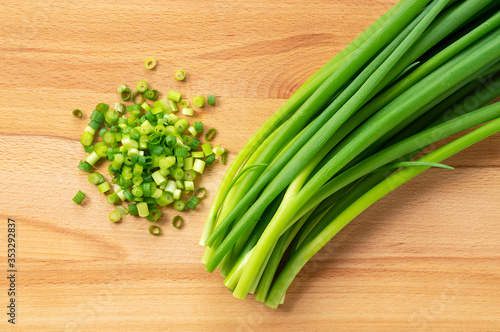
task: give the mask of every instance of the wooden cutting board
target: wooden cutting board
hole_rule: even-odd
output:
[[[76,165],[84,155],[78,140],[96,103],[117,101],[116,88],[123,83],[131,85],[144,78],[160,91],[179,90],[189,97],[210,93],[217,95],[217,107],[205,109],[197,115],[206,125],[218,127],[217,141],[231,151],[230,161],[247,139],[312,73],[346,45],[396,2],[396,0],[268,1],[143,1],[5,0],[0,3],[0,151],[0,199],[1,269],[7,271],[7,219],[16,221],[16,328],[26,331],[136,331],[187,330],[197,331],[310,330],[367,331],[396,330],[491,331],[500,329],[500,135],[491,137],[446,162],[456,167],[455,171],[433,169],[392,193],[356,219],[306,266],[288,291],[285,304],[275,311],[250,298],[242,302],[231,295],[217,273],[208,274],[200,262],[203,250],[197,243],[213,196],[227,166],[217,164],[209,168],[201,183],[210,192],[195,212],[185,214],[185,226],[179,230],[169,226],[172,210],[161,220],[164,236],[150,236],[147,222],[131,217],[116,225],[107,220],[111,208]],[[14,328],[7,322],[8,280],[1,277],[0,304],[3,309],[0,331]],[[156,70],[148,72],[141,65],[146,58],[154,56],[159,61]],[[180,67],[189,72],[187,82],[175,82],[172,74]],[[89,196],[81,207],[70,200],[79,189]],[[70,114],[75,107],[84,110],[84,119],[77,119]]]

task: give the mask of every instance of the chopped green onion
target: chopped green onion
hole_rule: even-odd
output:
[[[79,169],[84,171],[88,173],[90,173],[92,170],[92,165],[85,161],[80,161],[78,167]]]
[[[75,117],[82,118],[82,111],[79,109],[74,109],[72,112],[72,113]]]
[[[186,205],[186,207],[190,209],[190,210],[194,210],[196,207],[200,200],[200,199],[194,196],[191,196]]]
[[[186,76],[186,72],[184,70],[180,69],[175,72],[175,79],[179,81],[183,81],[184,80]]]
[[[207,141],[211,141],[214,137],[216,133],[216,128],[210,128],[210,130],[209,128],[205,134],[205,140]]]
[[[177,215],[173,217],[172,221],[172,225],[176,228],[181,228],[183,223],[182,217],[178,215]]]
[[[180,189],[176,189],[174,192],[173,196],[174,200],[179,200],[181,196],[182,192],[182,190]]]
[[[225,164],[227,160],[227,156],[229,151],[226,148],[224,152],[221,156],[221,163],[224,164]]]
[[[108,203],[113,205],[118,203],[120,199],[117,193],[113,193],[107,196],[107,201]]]
[[[151,225],[149,229],[149,233],[156,236],[157,235],[161,235],[161,228],[156,225]]]
[[[202,149],[205,156],[208,156],[212,154],[213,153],[211,145],[208,141],[207,143],[202,144]]]
[[[206,162],[201,159],[195,159],[193,167],[193,170],[200,174],[203,174]]]
[[[123,101],[126,101],[130,99],[131,97],[131,90],[128,88],[123,89],[120,93],[120,96]]]
[[[199,199],[202,199],[206,197],[207,192],[206,188],[202,187],[198,188],[197,188],[193,195],[194,196]]]
[[[192,134],[190,135],[197,136],[198,134],[198,133],[194,127],[193,126],[189,126],[188,129],[188,131]]]
[[[181,134],[188,128],[189,124],[187,120],[185,119],[180,119],[176,122],[175,122],[174,126],[178,133]]]
[[[156,59],[154,58],[147,58],[144,63],[144,67],[149,70],[152,70],[156,65]]]
[[[125,110],[125,106],[122,104],[118,102],[117,103],[116,101],[114,109],[115,107],[115,109],[120,115],[124,114]]]
[[[139,91],[135,91],[132,95],[131,99],[134,104],[139,105],[143,103],[145,101],[144,98],[143,94]],[[138,103],[136,100],[137,96],[140,96],[141,99]]]
[[[135,203],[133,204],[129,204],[128,207],[130,215],[135,216],[139,215],[138,214],[137,204]]]
[[[160,210],[155,208],[156,209],[152,209],[146,219],[152,222],[157,222],[158,220],[161,216],[161,212]]]
[[[110,213],[109,218],[110,221],[114,223],[120,221],[122,217],[122,215],[116,210],[114,210],[114,211]]]
[[[176,200],[173,204],[174,209],[176,209],[178,211],[184,211],[185,207],[185,202],[181,200]]]
[[[207,165],[211,165],[214,161],[215,160],[215,156],[213,155],[211,155],[207,157],[205,161],[205,162]]]
[[[201,96],[195,96],[192,101],[194,106],[198,108],[204,107],[205,105],[205,99],[204,97],[200,95]]]
[[[178,92],[171,90],[170,90],[167,95],[167,99],[177,102],[179,102],[181,98],[182,94]]]
[[[183,108],[182,113],[183,115],[192,116],[193,116],[194,112],[192,108]]]
[[[136,84],[136,88],[138,92],[143,93],[147,91],[148,89],[148,83],[145,81],[140,81]]]
[[[88,177],[88,181],[93,184],[98,185],[104,182],[104,180],[105,180],[103,175],[99,173],[90,173]]]
[[[194,191],[194,182],[192,181],[186,180],[185,182],[184,180],[184,185],[185,191],[189,192],[190,191]]]
[[[94,166],[97,161],[101,158],[95,151],[92,151],[87,157],[85,161],[89,164],[89,165]]]
[[[195,121],[194,123],[194,127],[197,132],[199,132],[203,131],[203,123],[200,121]],[[196,136],[195,134],[194,136]]]
[[[178,103],[178,105],[182,108],[187,108],[189,105],[189,101],[185,99],[181,99]]]
[[[138,215],[141,217],[147,217],[149,214],[149,209],[147,203],[143,202],[139,202],[141,203],[137,203]]]
[[[185,157],[189,156],[189,153],[188,148],[180,147],[178,148],[174,148],[174,156],[179,157]]]
[[[176,103],[172,100],[168,99],[168,102],[171,112],[178,112],[178,108]]]
[[[75,196],[74,196],[72,200],[77,204],[81,204],[86,195],[81,191],[79,190]]]
[[[84,146],[84,151],[87,153],[93,152],[94,150],[94,145],[87,145],[89,146]]]
[[[194,170],[190,169],[191,170],[185,170],[184,175],[184,179],[187,181],[194,181],[197,175],[197,174]]]
[[[174,200],[173,195],[169,192],[164,191],[160,197],[157,200],[158,205],[163,206],[165,206],[173,202]]]
[[[215,95],[207,95],[207,101],[209,105],[215,105]]]
[[[203,151],[195,151],[191,153],[191,156],[194,158],[201,158],[205,157],[205,155]]]
[[[111,189],[110,184],[106,181],[102,183],[97,186],[100,193],[102,194],[110,190]]]

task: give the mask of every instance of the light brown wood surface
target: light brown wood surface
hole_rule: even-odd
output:
[[[387,330],[494,331],[500,329],[500,135],[494,136],[447,161],[456,170],[431,170],[387,196],[349,225],[306,266],[288,291],[285,305],[274,311],[251,299],[237,300],[226,290],[219,275],[207,273],[200,261],[203,251],[198,242],[206,214],[218,184],[227,167],[219,164],[210,168],[201,183],[211,192],[196,212],[185,215],[185,227],[179,231],[168,225],[172,210],[161,221],[165,236],[153,237],[147,232],[148,222],[130,217],[116,225],[107,220],[111,207],[76,166],[84,154],[78,140],[96,103],[117,101],[116,88],[123,83],[132,85],[144,78],[160,91],[179,90],[191,97],[198,93],[216,93],[218,106],[197,114],[207,126],[218,127],[217,141],[231,151],[230,160],[254,131],[316,70],[394,4],[397,0],[267,1],[104,1],[4,0],[0,2],[0,206],[1,270],[7,270],[6,251],[7,217],[17,222],[17,328],[26,331],[146,331],[175,330],[209,331],[296,330],[377,331]],[[6,318],[7,282],[3,276],[0,283],[0,330],[12,329]],[[144,59],[153,56],[159,61],[156,70],[149,72],[142,67]],[[81,207],[70,200],[79,188],[89,196]],[[175,82],[172,74],[180,67],[190,73],[186,82]],[[73,108],[81,108],[85,115],[81,121],[70,114]]]

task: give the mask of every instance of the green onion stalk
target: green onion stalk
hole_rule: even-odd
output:
[[[439,162],[499,130],[500,104],[487,105],[500,95],[498,75],[500,71],[500,4],[490,0],[400,1],[354,41],[320,69],[269,119],[246,144],[232,163],[222,181],[209,214],[200,242],[207,247],[202,260],[209,272],[219,268],[225,284],[236,297],[244,299],[249,293],[256,293],[256,299],[275,309],[282,302],[286,290],[304,264],[350,221],[390,191],[431,167],[451,168]],[[415,161],[415,157],[429,145],[442,139],[485,123],[475,131]]]

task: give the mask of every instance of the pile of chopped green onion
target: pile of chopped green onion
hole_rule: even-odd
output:
[[[96,186],[100,193],[107,195],[107,202],[117,208],[108,215],[111,222],[118,222],[127,214],[143,217],[152,222],[157,222],[161,216],[161,208],[171,204],[176,211],[195,210],[200,200],[206,197],[206,189],[195,185],[196,181],[204,172],[205,167],[220,159],[224,165],[227,157],[227,150],[218,145],[212,146],[211,141],[215,133],[215,128],[206,129],[201,121],[190,122],[178,115],[182,94],[175,91],[168,91],[167,98],[158,99],[159,91],[150,88],[146,81],[139,81],[134,92],[124,84],[119,87],[118,92],[123,101],[133,101],[128,106],[117,102],[113,110],[105,103],[98,104],[90,117],[90,122],[82,134],[81,142],[87,155],[84,161],[80,161],[78,168],[88,173],[88,181]],[[94,172],[94,168],[102,159],[110,162],[107,168],[110,178],[109,182],[101,173]],[[192,99],[196,108],[205,107],[205,96],[197,96]],[[190,102],[183,99],[183,114],[192,117],[193,109],[188,107]],[[148,231],[154,235],[162,234],[158,225],[152,225]],[[181,227],[182,219],[179,215],[172,219],[172,224],[177,228]],[[145,61],[146,69],[152,69],[157,62],[153,58]],[[73,200],[79,205],[85,196],[80,190]],[[208,99],[215,105],[215,97],[209,94]],[[205,130],[205,142],[200,138]],[[126,209],[118,204],[127,203]],[[81,117],[81,112],[72,112]]]
[[[225,284],[237,298],[244,299],[249,293],[273,309],[283,302],[287,289],[306,262],[354,218],[391,191],[431,167],[449,168],[440,162],[479,141],[500,131],[500,103],[489,104],[500,96],[500,2],[492,0],[401,0],[355,40],[320,69],[264,124],[246,144],[232,163],[221,183],[209,214],[200,243],[207,247],[203,260],[209,273],[219,268]],[[423,156],[423,151],[434,142],[479,125],[483,126]]]

